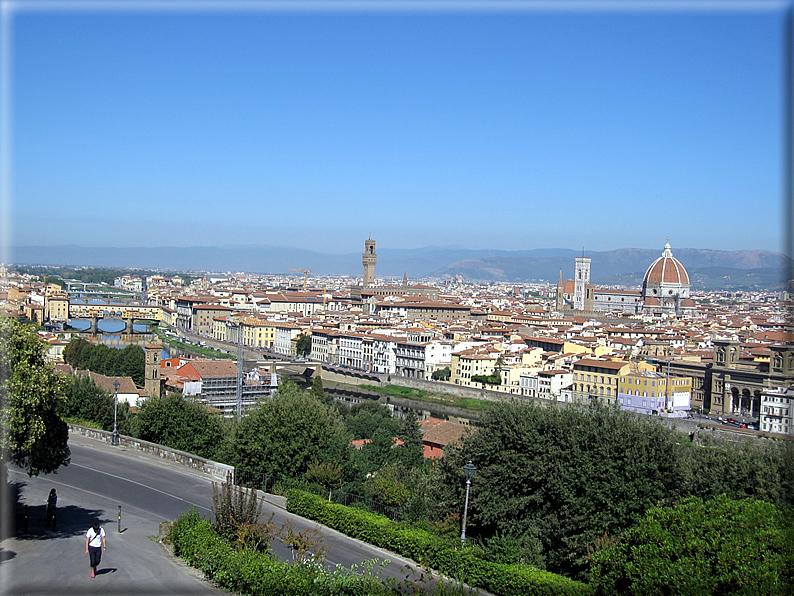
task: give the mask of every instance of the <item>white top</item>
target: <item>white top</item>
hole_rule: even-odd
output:
[[[98,534],[94,532],[93,527],[92,527],[87,530],[86,536],[89,540],[89,546],[94,547],[98,547],[102,546],[102,539],[105,535],[104,529],[100,526]]]

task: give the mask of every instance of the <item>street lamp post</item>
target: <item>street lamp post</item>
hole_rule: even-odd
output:
[[[117,430],[117,413],[118,391],[120,384],[117,379],[113,384],[115,389],[114,398],[114,427],[113,427],[111,444],[114,446],[119,446],[119,434]]]
[[[476,470],[476,466],[470,461],[463,467],[466,480],[466,492],[461,539],[462,545],[465,547],[467,511],[469,499],[469,494],[472,476]]]

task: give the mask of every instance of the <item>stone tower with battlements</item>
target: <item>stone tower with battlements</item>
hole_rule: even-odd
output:
[[[365,241],[365,250],[362,257],[363,269],[363,281],[362,286],[365,288],[374,284],[375,274],[375,266],[377,262],[377,256],[375,252],[375,242],[370,235],[369,239]]]

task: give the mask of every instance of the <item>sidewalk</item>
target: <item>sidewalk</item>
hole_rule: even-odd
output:
[[[45,502],[50,489],[55,483],[52,477],[28,478],[26,474],[9,470],[9,481],[20,489],[20,506],[28,505],[28,533],[20,526],[15,537],[4,540],[0,552],[0,593],[17,595],[62,594],[107,594],[119,595],[171,593],[175,594],[224,595],[229,593],[217,589],[205,582],[197,571],[186,566],[179,560],[167,555],[166,551],[156,540],[160,520],[143,514],[126,511],[122,530],[119,534],[116,524],[104,523],[108,550],[103,554],[96,578],[91,578],[85,547],[85,532],[95,519],[115,518],[115,503],[84,491],[58,484],[59,502],[80,503],[80,507],[70,505],[60,508],[56,532],[45,528]]]

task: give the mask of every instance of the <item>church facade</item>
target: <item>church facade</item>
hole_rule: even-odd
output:
[[[575,279],[563,281],[561,271],[556,290],[556,310],[563,313],[568,312],[586,314],[611,313],[632,314],[648,314],[656,316],[679,316],[693,314],[696,306],[690,297],[690,284],[688,275],[684,267],[673,255],[668,241],[663,250],[662,255],[649,266],[644,276],[641,290],[597,289],[590,281],[590,259],[584,256],[576,258],[575,271]]]

